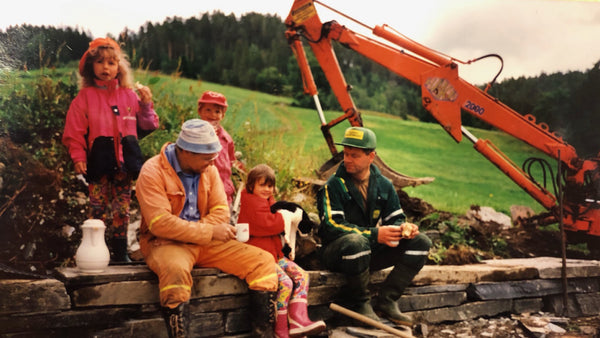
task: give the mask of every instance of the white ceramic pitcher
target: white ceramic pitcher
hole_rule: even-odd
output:
[[[108,265],[110,260],[110,255],[109,250],[106,244],[104,236],[106,227],[103,221],[98,219],[89,219],[85,221],[81,227],[83,235],[81,244],[77,250],[75,258],[77,266],[82,273],[98,273],[104,271]]]

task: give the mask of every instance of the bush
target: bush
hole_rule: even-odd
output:
[[[54,167],[58,162],[57,158],[65,156],[66,150],[60,143],[67,111],[71,102],[77,93],[77,83],[66,83],[62,80],[54,81],[48,76],[41,75],[34,81],[32,86],[21,85],[4,97],[0,103],[0,120],[4,129],[4,132],[8,134],[13,142],[20,145],[34,155],[35,158],[41,161],[48,167]]]

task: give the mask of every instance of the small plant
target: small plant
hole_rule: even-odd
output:
[[[591,252],[588,247],[587,243],[579,243],[575,244],[568,244],[567,246],[567,250],[579,252],[586,256],[590,254]]]
[[[491,240],[491,242],[492,250],[494,254],[502,257],[509,257],[508,250],[508,245],[505,239],[501,237],[497,236],[493,236]]]
[[[428,259],[437,265],[441,264],[444,260],[445,260],[446,256],[445,254],[448,249],[441,243],[435,243],[433,247],[430,250],[428,257]]]

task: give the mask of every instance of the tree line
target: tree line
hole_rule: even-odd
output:
[[[136,31],[125,28],[119,36],[114,38],[121,43],[134,67],[229,85],[275,94],[294,97],[296,105],[313,108],[313,101],[303,94],[302,83],[296,62],[284,36],[285,26],[278,16],[248,13],[238,17],[216,11],[189,18],[171,17],[160,23],[147,22]],[[600,61],[589,70],[564,73],[542,74],[536,77],[510,78],[494,85],[488,92],[519,113],[535,115],[538,122],[544,122],[576,148],[581,157],[597,155],[600,148],[600,138],[594,127],[600,124]],[[368,59],[338,44],[334,44],[340,65],[348,83],[353,86],[352,96],[359,109],[379,111],[403,117],[413,116],[422,121],[434,122],[433,118],[421,105],[420,88]],[[62,66],[79,60],[91,40],[90,34],[79,29],[21,25],[0,31],[0,69],[31,69]],[[339,105],[315,59],[307,48],[309,59],[324,109],[339,109]],[[468,126],[491,128],[471,115],[463,113],[463,123]]]

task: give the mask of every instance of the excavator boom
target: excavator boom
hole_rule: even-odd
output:
[[[315,99],[322,123],[321,128],[332,155],[339,158],[329,129],[347,119],[352,126],[362,126],[362,118],[349,93],[350,87],[345,80],[332,45],[335,41],[381,65],[401,77],[421,87],[422,103],[448,134],[457,142],[461,142],[464,135],[474,144],[474,148],[496,166],[550,212],[554,221],[563,220],[566,230],[600,237],[600,158],[584,159],[579,158],[575,149],[555,133],[550,131],[546,123],[538,123],[532,115],[521,115],[484,91],[459,77],[457,60],[424,46],[390,29],[385,25],[370,28],[374,37],[368,37],[357,33],[334,21],[322,23],[315,7],[316,3],[327,6],[315,0],[295,0],[286,21],[286,37],[297,59],[302,76],[305,93]],[[563,169],[558,175],[557,179],[564,189],[563,193],[550,192],[540,185],[489,141],[478,139],[462,125],[460,114],[464,111],[528,144],[560,162]],[[318,100],[318,93],[303,46],[303,39],[307,42],[325,75],[343,111],[342,115],[328,122],[324,118]]]

